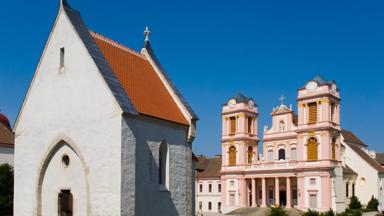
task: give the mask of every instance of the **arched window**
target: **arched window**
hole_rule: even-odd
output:
[[[248,157],[248,163],[251,164],[253,159],[253,147],[251,146],[249,147],[248,148],[248,153],[247,151],[248,155],[247,154]]]
[[[61,190],[61,191],[58,196],[58,215],[61,216],[72,216],[73,214],[73,197],[70,191],[71,190]]]
[[[318,160],[318,143],[316,138],[314,137],[312,137],[308,139],[307,144],[307,160]]]
[[[331,146],[332,150],[332,159],[335,160],[336,160],[336,140],[335,136],[332,140]]]
[[[168,172],[167,168],[168,164],[168,147],[166,142],[162,142],[159,149],[159,184],[161,185],[165,185],[163,186],[168,187]]]
[[[278,152],[278,160],[285,160],[285,149],[279,149]]]
[[[227,162],[229,162],[229,166],[233,166],[236,165],[236,148],[235,146],[231,146],[229,149],[228,154],[229,161]]]
[[[279,131],[281,132],[285,131],[285,125],[284,121],[280,121],[279,126]]]
[[[297,151],[296,147],[292,147],[294,148],[291,148],[291,160],[297,160]]]

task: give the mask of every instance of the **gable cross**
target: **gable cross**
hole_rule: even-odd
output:
[[[281,95],[279,98],[279,99],[281,103],[282,106],[284,104],[284,100],[287,98],[283,96],[285,95]]]
[[[145,39],[145,41],[149,41],[149,37],[150,33],[148,26],[147,25],[144,31]]]

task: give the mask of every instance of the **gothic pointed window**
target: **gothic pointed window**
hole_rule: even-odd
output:
[[[248,159],[248,163],[251,164],[253,159],[253,147],[251,146],[249,147],[248,148],[248,152],[247,153]]]
[[[58,196],[58,215],[61,216],[72,216],[73,214],[73,197],[70,191],[71,190],[61,190],[61,191]]]
[[[236,132],[236,117],[230,117],[230,135],[234,135]]]
[[[308,120],[308,124],[315,124],[317,121],[317,103],[315,102],[313,102],[308,104],[308,116],[309,116]]]
[[[162,142],[159,149],[159,184],[162,185],[166,187],[168,187],[168,175],[167,171],[168,155],[168,147],[166,142]]]
[[[228,156],[229,160],[227,161],[229,162],[229,166],[235,166],[236,164],[236,147],[232,146],[229,149],[228,154],[229,158]]]
[[[307,160],[318,160],[318,143],[316,138],[312,137],[308,139],[307,144]]]
[[[285,149],[279,149],[278,152],[278,159],[281,160],[285,160]]]

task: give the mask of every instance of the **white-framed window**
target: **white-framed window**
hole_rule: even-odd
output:
[[[200,193],[203,192],[203,184],[199,184],[199,191]]]
[[[310,178],[310,185],[316,185],[316,178]]]
[[[316,209],[317,207],[317,195],[315,194],[310,194],[309,197],[309,207],[312,209]]]
[[[291,160],[297,160],[297,151],[296,147],[292,147],[291,150]]]
[[[212,210],[212,202],[208,202],[208,210]]]
[[[269,149],[268,152],[268,161],[273,161],[274,160],[273,149]]]
[[[212,192],[212,184],[209,184],[208,187],[208,192]]]

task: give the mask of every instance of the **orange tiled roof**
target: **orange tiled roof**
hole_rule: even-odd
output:
[[[93,32],[91,32],[92,37],[112,69],[137,111],[142,114],[166,120],[185,125],[189,125],[189,124],[174,100],[150,63],[146,57],[124,46],[102,36]]]

